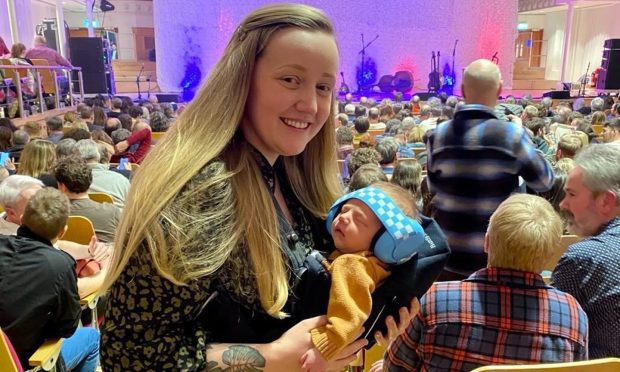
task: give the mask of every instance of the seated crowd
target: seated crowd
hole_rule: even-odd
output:
[[[100,288],[107,271],[123,206],[129,190],[133,174],[153,145],[151,141],[151,122],[160,131],[167,130],[177,114],[170,106],[153,100],[138,105],[117,97],[110,99],[96,96],[60,117],[49,117],[43,122],[29,121],[17,127],[10,118],[0,118],[1,150],[8,155],[5,163],[0,166],[0,206],[3,210],[0,221],[0,280],[11,285],[3,285],[4,296],[0,302],[0,326],[11,342],[24,368],[28,367],[28,357],[48,338],[65,337],[61,350],[61,362],[72,371],[94,371],[99,359],[99,332],[93,327],[77,327],[81,319],[83,324],[99,321],[90,317],[90,311],[81,310],[79,301],[94,293]],[[62,239],[69,216],[85,216],[93,225],[94,235],[88,245]],[[89,193],[109,194],[113,202],[103,203],[91,200]],[[102,307],[106,301],[102,296],[98,306]]]
[[[350,94],[338,106],[336,137],[343,184],[352,192],[379,182],[391,182],[410,192],[419,212],[438,221],[453,252],[440,278],[420,300],[420,310],[404,332],[388,345],[385,359],[372,368],[390,371],[429,370],[470,370],[486,364],[516,364],[573,361],[620,355],[620,254],[617,248],[620,226],[620,105],[610,97],[593,99],[589,108],[578,102],[535,101],[526,95],[517,103],[513,96],[497,102],[502,86],[498,67],[481,59],[467,66],[463,79],[463,100],[443,94],[424,102],[417,95],[405,102],[401,93],[380,102],[363,96],[357,103]],[[67,337],[60,352],[67,367],[76,371],[93,371],[98,359],[98,332],[90,327],[78,327],[80,316],[79,299],[96,291],[105,276],[121,215],[135,169],[151,150],[151,132],[168,130],[177,114],[170,106],[152,100],[136,106],[128,99],[97,97],[61,117],[49,117],[45,123],[28,122],[18,128],[7,118],[0,119],[0,146],[10,157],[0,168],[0,205],[3,209],[0,228],[0,280],[12,283],[0,301],[0,326],[12,342],[24,368],[28,357],[46,338]],[[88,246],[62,240],[69,216],[84,216],[92,222],[95,235]],[[578,234],[583,240],[571,245],[561,258],[547,286],[540,273],[558,248],[562,234]],[[77,272],[74,261],[96,262],[94,273]],[[89,191],[109,193],[113,203],[91,201]],[[28,301],[23,292],[43,298],[35,304]]]

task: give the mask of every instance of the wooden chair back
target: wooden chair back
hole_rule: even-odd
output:
[[[68,227],[67,230],[61,239],[75,242],[79,244],[88,245],[91,239],[95,234],[95,230],[92,223],[88,218],[81,216],[69,216],[67,224]]]
[[[512,371],[535,372],[616,372],[620,371],[620,358],[604,358],[586,361],[559,363],[540,364],[530,365],[518,365],[506,366],[502,365],[479,367],[471,372],[508,372]]]
[[[597,136],[601,134],[603,130],[603,125],[597,124],[593,125],[592,124],[592,128],[594,132]]]
[[[111,195],[107,193],[103,192],[89,192],[88,195],[90,199],[96,202],[101,203],[113,203],[113,199]]]
[[[54,80],[54,76],[51,69],[41,69],[38,70],[41,77],[41,81],[42,89],[44,93],[49,94],[56,95],[56,83]],[[48,60],[44,59],[31,59],[33,65],[38,66],[49,66]]]
[[[154,142],[156,142],[162,138],[166,133],[167,132],[151,132],[151,140]]]
[[[0,68],[2,71],[5,79],[11,79],[13,83],[13,84],[17,85],[17,80],[16,69],[8,68]],[[8,59],[3,59],[5,58],[1,59],[0,60],[0,65],[4,66],[8,65],[12,65],[11,61]],[[26,76],[27,76],[27,70],[20,70],[20,77],[22,78]]]
[[[54,370],[60,354],[62,344],[65,339],[59,338],[61,339],[53,339],[45,341],[35,352],[29,359],[29,365],[36,370],[50,371]],[[0,329],[0,370],[3,372],[24,372],[17,355],[14,350],[6,334]]]
[[[2,370],[8,372],[22,372],[23,370],[16,354],[5,333],[0,329],[0,366],[2,366]]]
[[[543,269],[544,270],[553,271],[555,268],[561,257],[571,244],[582,240],[582,238],[575,235],[563,235],[561,238],[560,243],[554,252],[552,257],[548,260]]]
[[[384,129],[380,129],[376,130],[368,130],[368,132],[373,139],[374,140],[377,136],[382,135],[386,132],[385,131]]]

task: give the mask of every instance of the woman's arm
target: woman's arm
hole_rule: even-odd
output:
[[[243,366],[247,369],[266,372],[273,371],[297,371],[301,370],[300,358],[307,350],[313,347],[310,335],[312,329],[325,325],[327,321],[326,317],[322,316],[303,320],[286,332],[277,340],[268,344],[210,344],[207,348],[206,354],[207,358],[207,371],[229,368],[234,369]],[[354,359],[357,352],[368,343],[365,339],[361,339],[350,344],[328,364],[328,370],[333,371],[341,370]]]

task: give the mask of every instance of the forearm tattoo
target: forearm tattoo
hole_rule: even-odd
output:
[[[263,371],[266,363],[265,359],[257,349],[246,345],[230,345],[222,354],[222,363],[226,366],[222,368],[217,361],[208,361],[207,368],[207,372],[258,372]],[[207,350],[212,348],[208,345]]]

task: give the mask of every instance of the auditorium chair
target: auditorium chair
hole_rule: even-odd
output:
[[[88,195],[90,199],[96,202],[101,203],[113,203],[113,199],[111,195],[107,193],[103,192],[88,192]]]
[[[620,371],[620,358],[604,358],[585,361],[573,362],[524,365],[510,365],[512,366],[502,365],[486,366],[475,369],[471,372],[508,372],[512,371],[535,372],[616,372]]]
[[[95,234],[95,230],[91,222],[88,218],[81,216],[69,216],[67,223],[67,229],[65,233],[62,237],[62,239],[84,245],[88,245]],[[99,298],[99,294],[96,292],[80,299],[80,304],[83,309],[87,308],[91,310],[94,328],[98,328],[97,315],[97,305]]]
[[[377,129],[373,130],[368,130],[368,132],[373,139],[375,139],[377,136],[382,135],[386,132],[385,131],[384,129]]]
[[[597,124],[593,125],[592,124],[592,128],[594,132],[597,136],[601,134],[603,130],[603,125]]]
[[[35,352],[29,359],[29,364],[32,368],[31,371],[53,371],[60,354],[62,344],[64,339],[55,339],[45,341]],[[6,334],[0,329],[0,370],[3,372],[23,372],[20,362]]]
[[[166,133],[167,132],[151,132],[151,140],[154,142],[156,142],[162,138]]]
[[[550,259],[546,262],[543,271],[543,278],[547,284],[549,283],[551,274],[557,265],[561,257],[568,248],[568,247],[573,244],[583,239],[575,235],[562,235],[560,242]]]
[[[38,70],[41,77],[41,82],[43,93],[50,95],[56,96],[58,87],[57,88],[57,83],[55,79],[51,69],[41,69]],[[49,66],[48,60],[44,59],[31,59],[33,65],[38,66]]]

